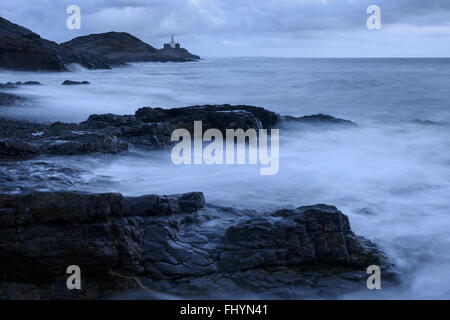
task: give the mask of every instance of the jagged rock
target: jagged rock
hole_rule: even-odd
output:
[[[220,264],[221,268],[226,271],[235,271],[267,267],[292,266],[300,264],[319,264],[352,267],[356,269],[363,268],[373,264],[378,265],[385,265],[385,259],[375,245],[364,239],[355,235],[351,230],[348,218],[333,206],[321,205],[314,206],[300,207],[295,210],[284,210],[273,213],[272,217],[281,217],[281,220],[272,220],[265,218],[250,220],[244,222],[227,230],[221,247]]]
[[[79,81],[81,82],[77,81],[66,80],[61,84],[64,85],[86,85],[91,84],[87,81]]]
[[[33,192],[19,195],[0,195],[0,260],[4,262],[0,267],[0,271],[7,281],[37,282],[55,280],[69,265],[77,264],[88,274],[106,273],[112,268],[118,271],[132,271],[138,274],[143,272],[142,246],[144,239],[144,225],[141,220],[148,215],[159,215],[158,211],[139,210],[141,201],[148,203],[148,197],[152,197],[154,208],[161,207],[161,214],[167,214],[167,203],[172,203],[170,210],[172,214],[182,213],[184,209],[197,210],[204,206],[203,195],[198,193],[168,197],[148,196],[142,199],[134,198],[131,203],[119,194],[90,194],[62,192],[52,193]],[[132,208],[138,208],[137,212]]]
[[[389,268],[384,255],[376,245],[353,234],[346,216],[332,206],[319,205],[279,211],[265,217],[253,212],[251,219],[245,220],[244,214],[205,205],[203,194],[196,193],[168,196],[149,195],[138,197],[124,197],[119,194],[89,194],[73,192],[33,192],[25,194],[0,195],[0,271],[4,277],[0,288],[0,297],[16,296],[19,288],[28,288],[28,295],[20,291],[24,297],[47,298],[71,298],[64,288],[67,265],[79,265],[83,273],[83,281],[92,291],[87,290],[80,293],[82,298],[96,298],[105,291],[116,289],[118,278],[135,279],[127,287],[137,287],[141,282],[153,289],[174,294],[217,294],[216,286],[221,286],[223,292],[233,292],[239,295],[249,292],[288,290],[295,288],[295,294],[307,289],[312,291],[319,280],[325,283],[319,287],[323,294],[328,282],[329,294],[335,294],[331,283],[336,282],[342,290],[365,285],[364,268],[371,264],[379,264],[383,271]]]
[[[12,119],[0,118],[0,138],[19,138],[28,141],[32,140],[34,136],[35,137],[40,133],[44,131],[48,126],[44,124],[34,123],[26,121],[16,120]]]
[[[193,130],[193,121],[202,121],[204,130],[215,128],[221,130],[224,134],[226,129],[241,129],[246,130],[251,128],[256,129],[269,128],[275,125],[281,119],[277,114],[263,108],[244,105],[238,105],[234,106],[228,105],[205,105],[203,106],[194,106],[168,109],[152,108],[147,107],[138,109],[135,114],[136,119],[146,122],[168,121],[176,125],[178,128],[183,127],[187,129]]]
[[[175,52],[163,50],[158,50],[127,33],[112,32],[79,37],[67,42],[60,44],[44,39],[30,30],[20,26],[0,17],[0,68],[27,71],[68,71],[67,65],[75,63],[90,69],[108,69],[112,66],[129,62],[142,62],[157,61],[164,62],[171,61],[180,62],[198,60],[198,56],[192,55],[184,49],[179,49]]]
[[[167,148],[174,144],[171,139],[172,132],[176,129],[181,128],[187,129],[192,133],[194,129],[194,121],[202,121],[202,127],[203,131],[213,128],[218,129],[225,135],[227,129],[241,129],[245,130],[252,129],[268,129],[276,127],[283,120],[306,123],[333,124],[353,124],[352,122],[324,115],[310,116],[301,118],[281,117],[275,113],[259,107],[243,105],[205,105],[168,109],[144,107],[137,110],[134,115],[95,114],[90,116],[87,120],[78,124],[56,122],[49,126],[43,126],[42,131],[32,132],[27,128],[26,134],[21,136],[39,147],[44,153],[68,155],[75,154],[85,154],[98,152],[103,153],[116,153],[128,150],[127,144],[133,144],[152,150],[157,150]],[[8,129],[9,136],[17,136],[14,130],[9,130],[7,125],[3,129],[0,123],[0,138],[4,129]]]
[[[66,70],[63,57],[64,53],[62,49],[56,43],[41,38],[38,34],[34,33],[28,29],[12,23],[7,20],[0,17],[0,68],[28,71],[44,70],[49,71],[62,71]]]
[[[85,121],[79,125],[88,129],[102,132],[107,134],[116,135],[125,141],[152,149],[159,149],[169,147],[171,144],[170,138],[174,129],[183,128],[193,131],[194,121],[202,121],[203,131],[212,128],[220,129],[225,135],[226,129],[256,129],[269,128],[275,125],[279,120],[279,116],[273,112],[257,107],[250,106],[212,105],[205,106],[193,106],[189,107],[168,109],[144,107],[137,110],[134,116],[129,115],[121,116],[112,114],[92,115]]]
[[[162,198],[159,196],[151,195],[136,197],[128,197],[128,201],[130,202],[132,210],[135,215],[144,216],[168,215],[181,212],[193,212],[204,206],[205,200],[202,193],[189,193],[181,195],[170,196]]]

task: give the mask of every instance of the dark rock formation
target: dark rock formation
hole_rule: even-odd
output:
[[[234,106],[230,105],[205,105],[203,106],[194,106],[179,108],[168,109],[152,108],[141,108],[136,111],[135,115],[137,119],[145,123],[162,121],[164,119],[176,124],[190,123],[191,127],[193,121],[202,121],[204,129],[216,128],[224,132],[227,129],[241,129],[246,130],[252,128],[254,129],[269,128],[277,124],[280,118],[277,114],[260,107],[241,105]]]
[[[180,62],[198,59],[198,57],[191,55],[186,51],[179,49],[183,54],[174,55],[158,50],[146,43],[127,33],[121,32],[110,32],[99,34],[93,34],[86,36],[78,37],[70,41],[61,44],[61,47],[71,52],[88,64],[96,65],[103,64],[107,66],[121,65],[130,62],[157,62],[178,61]]]
[[[22,160],[31,158],[39,153],[39,148],[35,146],[20,139],[14,138],[7,138],[9,139],[0,140],[0,159],[5,160]]]
[[[243,297],[254,294],[267,298],[335,297],[340,293],[365,288],[365,268],[374,263],[382,268],[384,285],[395,275],[385,256],[375,244],[352,233],[347,217],[333,206],[318,205],[270,213],[205,205],[203,194],[195,192],[181,195],[125,197],[119,194],[94,194],[77,192],[83,184],[82,170],[39,160],[2,162],[0,175],[0,298],[67,299],[77,298],[92,299],[133,288],[139,289],[138,297],[148,297],[149,292],[164,292],[182,297],[219,298]],[[172,129],[183,127],[192,130],[193,121],[202,120],[204,129],[258,129],[276,127],[283,119],[273,112],[252,106],[208,105],[173,109],[141,108],[133,115],[93,115],[80,124],[57,123],[42,125],[13,120],[0,121],[0,160],[22,160],[41,154],[71,155],[93,153],[115,153],[128,149],[128,143],[155,149],[169,146]],[[79,265],[82,271],[82,290],[68,291],[66,270],[69,265]]]
[[[0,118],[0,139],[11,138],[18,138],[26,140],[30,140],[34,135],[38,135],[44,131],[48,126],[44,124],[35,123],[31,122],[12,119]]]
[[[300,289],[313,291],[319,281],[339,281],[341,291],[365,287],[364,270],[369,264],[378,264],[388,273],[388,264],[382,252],[371,242],[353,234],[346,216],[332,206],[319,205],[279,211],[266,217],[245,215],[233,220],[222,219],[215,229],[208,226],[226,211],[228,216],[235,214],[228,209],[205,206],[203,195],[198,193],[169,196],[151,195],[129,198],[116,194],[52,193],[33,192],[19,195],[0,195],[0,272],[3,276],[0,285],[0,298],[96,298],[106,291],[128,288],[148,288],[175,294],[188,293],[192,296],[220,296],[221,291],[237,297],[250,292],[276,292],[280,290],[294,290],[297,298]],[[82,271],[82,291],[68,291],[65,285],[66,269],[70,265],[79,265]],[[221,285],[220,293],[215,290]]]
[[[16,81],[18,82],[14,82],[0,83],[0,89],[11,89],[19,87],[17,86],[21,86],[26,85],[24,86],[33,85],[41,85],[41,83],[37,81],[24,81],[26,82]]]
[[[273,126],[280,120],[278,115],[265,109],[251,106],[211,105],[204,106],[196,106],[181,108],[166,109],[156,108],[142,108],[136,111],[135,116],[119,116],[110,114],[102,115],[92,115],[84,122],[80,123],[80,126],[96,131],[118,136],[123,140],[129,143],[135,144],[152,149],[159,149],[169,147],[171,144],[170,138],[174,129],[183,128],[193,132],[194,121],[202,121],[203,132],[211,128],[216,128],[220,130],[225,134],[226,129],[241,129],[246,130],[251,128],[256,129],[268,128]]]
[[[61,84],[64,85],[86,85],[91,84],[87,81],[78,81],[66,80]]]
[[[41,152],[46,154],[67,155],[73,155],[97,153],[103,153],[114,154],[128,150],[128,144],[120,142],[117,137],[98,133],[87,133],[83,134],[73,134],[69,136],[59,137],[55,139],[54,138],[44,139],[41,149]],[[66,140],[60,140],[60,138],[64,138]]]
[[[34,33],[28,29],[12,23],[7,20],[0,17],[0,68],[27,71],[45,70],[46,71],[62,71],[66,70],[63,56],[67,54],[63,49],[59,47],[57,43],[42,39],[38,34]]]
[[[249,220],[227,230],[220,251],[220,267],[225,270],[241,270],[252,269],[265,266],[292,266],[300,264],[326,264],[331,263],[336,266],[347,266],[357,268],[364,268],[370,265],[383,265],[383,258],[379,253],[374,245],[364,239],[358,237],[351,231],[348,218],[334,207],[325,205],[316,205],[314,206],[301,207],[294,210],[283,210],[273,213],[273,217],[282,217],[281,220],[274,221],[269,218],[260,218],[256,220]]]
[[[132,62],[146,62],[157,61],[164,62],[171,61],[180,62],[196,60],[198,56],[192,55],[184,49],[178,49],[174,52],[161,51],[126,33],[112,32],[79,37],[59,45],[54,42],[44,39],[30,30],[20,26],[0,17],[0,68],[25,71],[67,71],[67,65],[75,63],[90,69],[108,69],[112,66]]]
[[[14,84],[19,85],[41,85],[41,83],[37,81],[30,81],[20,82],[21,81],[17,82]]]
[[[97,153],[116,153],[128,150],[128,143],[152,150],[164,149],[172,146],[171,137],[173,130],[180,128],[186,129],[193,133],[194,121],[202,121],[202,127],[203,131],[213,128],[219,129],[225,137],[226,129],[253,129],[257,130],[274,128],[284,120],[291,120],[263,108],[244,105],[204,105],[170,109],[152,108],[146,107],[138,109],[134,115],[95,114],[90,116],[86,121],[76,124],[56,122],[49,126],[41,125],[42,131],[31,128],[20,130],[16,133],[17,127],[13,126],[8,129],[8,121],[0,126],[0,136],[19,138],[34,145],[38,150],[37,154],[49,154],[68,155]],[[311,124],[353,124],[352,122],[327,116],[321,115],[301,118],[294,118],[296,122]],[[7,130],[9,135],[1,134]]]

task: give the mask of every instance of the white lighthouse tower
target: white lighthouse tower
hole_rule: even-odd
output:
[[[175,47],[176,49],[176,44],[174,40],[174,36],[172,33],[171,38],[170,47],[174,49]]]

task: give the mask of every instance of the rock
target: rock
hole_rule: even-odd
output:
[[[268,215],[205,206],[203,194],[198,192],[180,195],[165,196],[149,195],[138,197],[124,197],[119,194],[91,194],[75,192],[32,192],[21,194],[0,194],[0,261],[0,271],[3,276],[0,288],[0,297],[8,298],[19,294],[25,298],[73,298],[64,287],[67,265],[79,265],[82,271],[83,281],[90,289],[81,291],[78,298],[97,298],[109,290],[142,287],[141,282],[152,290],[177,295],[220,296],[220,292],[232,293],[234,297],[257,293],[288,294],[291,289],[298,298],[299,293],[312,292],[320,280],[320,292],[329,294],[365,286],[364,269],[371,264],[378,264],[384,270],[388,270],[388,263],[382,251],[371,242],[355,235],[351,230],[347,217],[334,207],[323,205],[300,207],[294,210],[281,210]],[[244,219],[250,213],[251,219]]]
[[[56,122],[40,131],[28,132],[26,137],[21,136],[39,147],[43,153],[63,155],[86,154],[98,152],[115,154],[119,152],[128,150],[128,144],[132,144],[152,150],[157,150],[168,148],[174,144],[171,140],[172,133],[175,129],[184,128],[193,133],[194,121],[202,121],[202,127],[203,131],[214,128],[220,130],[225,137],[227,129],[241,129],[245,130],[252,129],[270,129],[276,127],[283,120],[306,123],[353,124],[352,122],[323,115],[303,117],[304,118],[281,117],[277,114],[263,108],[245,105],[207,105],[168,109],[144,107],[137,110],[134,115],[95,114],[90,116],[86,121],[76,124]],[[14,130],[7,130],[12,137],[17,136]],[[0,123],[0,138],[2,135],[2,128]]]
[[[42,85],[40,82],[36,81],[26,81],[21,84],[23,85]]]
[[[131,204],[132,210],[134,214],[142,216],[168,215],[179,212],[194,212],[199,209],[204,207],[205,203],[205,200],[202,193],[195,192],[197,193],[191,193],[180,195],[162,197],[154,195],[150,195],[138,197],[129,197],[128,200]]]
[[[112,66],[132,62],[148,62],[155,61],[164,62],[171,61],[180,62],[196,60],[198,56],[192,55],[184,49],[177,49],[176,51],[158,50],[127,33],[112,32],[79,37],[67,42],[60,44],[44,39],[30,30],[20,26],[0,17],[0,68],[24,71],[68,71],[67,64],[78,64],[90,69],[108,69]]]
[[[278,115],[270,111],[257,107],[241,105],[237,106],[225,105],[206,105],[204,106],[193,106],[189,107],[168,109],[144,107],[137,110],[134,116],[130,115],[120,116],[112,114],[92,115],[85,121],[80,124],[80,130],[92,130],[106,134],[114,135],[129,143],[136,144],[154,150],[166,148],[172,145],[171,139],[171,135],[174,129],[183,128],[193,131],[194,121],[202,121],[203,131],[212,128],[220,129],[224,135],[227,129],[260,129],[273,127],[280,119]]]
[[[294,122],[306,124],[323,124],[344,125],[355,126],[356,124],[355,123],[351,121],[333,117],[329,115],[319,114],[316,115],[314,115],[299,117],[285,116],[284,115],[283,120],[290,122]]]
[[[114,154],[128,150],[128,144],[119,141],[118,137],[95,133],[87,133],[85,134],[79,134],[68,137],[64,137],[72,140],[66,141],[58,140],[54,142],[52,141],[48,142],[43,145],[43,153],[61,155],[77,155],[82,154],[103,153]]]
[[[86,85],[91,84],[87,81],[80,81],[82,82],[76,81],[66,80],[61,84],[64,85]]]
[[[183,127],[193,131],[193,121],[202,121],[203,131],[212,128],[220,129],[224,134],[226,129],[241,129],[246,130],[251,128],[256,130],[264,128],[269,128],[277,124],[280,118],[277,114],[263,108],[244,105],[230,106],[232,105],[205,105],[201,106],[193,106],[181,108],[165,109],[147,107],[138,109],[135,114],[136,119],[145,122],[149,122],[168,121],[173,124],[178,128]]]
[[[17,104],[19,102],[23,102],[25,99],[19,96],[12,94],[0,92],[0,106],[9,106]]]
[[[26,82],[16,81],[18,82],[14,82],[0,83],[0,89],[11,89],[19,87],[17,86],[28,85],[41,85],[41,83],[37,81],[24,81]]]
[[[12,23],[7,20],[0,17],[0,68],[24,71],[35,71],[39,70],[50,71],[66,71],[65,62],[63,58],[64,51],[54,42],[43,39],[37,34],[25,28]]]
[[[24,82],[19,81],[12,83],[13,82],[9,82],[5,85],[14,87],[16,86],[29,85],[41,85],[41,83],[37,81],[26,81]]]
[[[142,251],[145,226],[142,219],[146,216],[145,212],[133,212],[133,207],[127,199],[118,194],[90,194],[62,192],[56,193],[33,192],[20,195],[0,195],[0,261],[9,261],[0,265],[2,280],[13,283],[29,283],[33,285],[41,283],[57,283],[60,276],[64,275],[67,266],[74,264],[80,266],[86,278],[92,281],[108,277],[109,271],[142,273],[144,260]],[[202,194],[190,194],[185,196],[171,196],[173,200],[182,204],[187,201],[200,207],[204,206]],[[153,196],[156,202],[165,203],[168,197]],[[134,205],[138,205],[140,199],[133,199]],[[154,240],[157,235],[153,233],[148,236]],[[182,213],[174,208],[173,214]],[[184,205],[180,205],[177,209],[182,210]],[[150,214],[157,215],[158,211]]]
[[[138,122],[134,116],[126,115],[124,116],[112,114],[94,114],[89,116],[87,120],[81,123],[81,125],[84,125],[90,128],[97,129],[102,129],[110,127],[129,127],[134,126],[138,124]]]
[[[36,155],[40,152],[39,148],[35,146],[20,139],[14,138],[10,138],[6,139],[0,140],[0,159],[7,160],[22,160],[30,158]]]
[[[227,229],[220,252],[220,267],[226,271],[235,271],[267,267],[294,266],[300,264],[318,264],[351,267],[357,269],[366,268],[371,265],[385,265],[385,258],[373,243],[362,238],[358,237],[351,231],[348,218],[333,206],[320,205],[300,207],[295,210],[283,210],[276,212],[271,216],[282,218],[275,221],[265,218],[254,220],[249,220]]]
[[[70,41],[61,44],[61,47],[71,52],[76,56],[82,59],[85,63],[93,65],[102,65],[106,67],[110,66],[119,65],[131,62],[158,62],[177,61],[181,62],[194,60],[196,56],[191,55],[183,51],[179,55],[169,54],[164,51],[160,51],[146,43],[127,33],[121,32],[107,32],[109,33],[95,34],[78,37]]]
[[[19,138],[24,140],[29,141],[33,139],[33,134],[35,135],[40,133],[44,131],[48,126],[44,124],[34,123],[26,121],[16,120],[12,119],[0,118],[0,138]]]

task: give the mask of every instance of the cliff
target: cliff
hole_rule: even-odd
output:
[[[90,69],[106,69],[116,65],[124,64],[130,62],[185,62],[199,59],[199,57],[191,54],[186,49],[158,50],[128,33],[118,32],[111,32],[78,37],[70,41],[60,44],[44,39],[32,31],[0,17],[0,69],[6,69],[24,71],[67,71],[67,64],[76,63]]]

